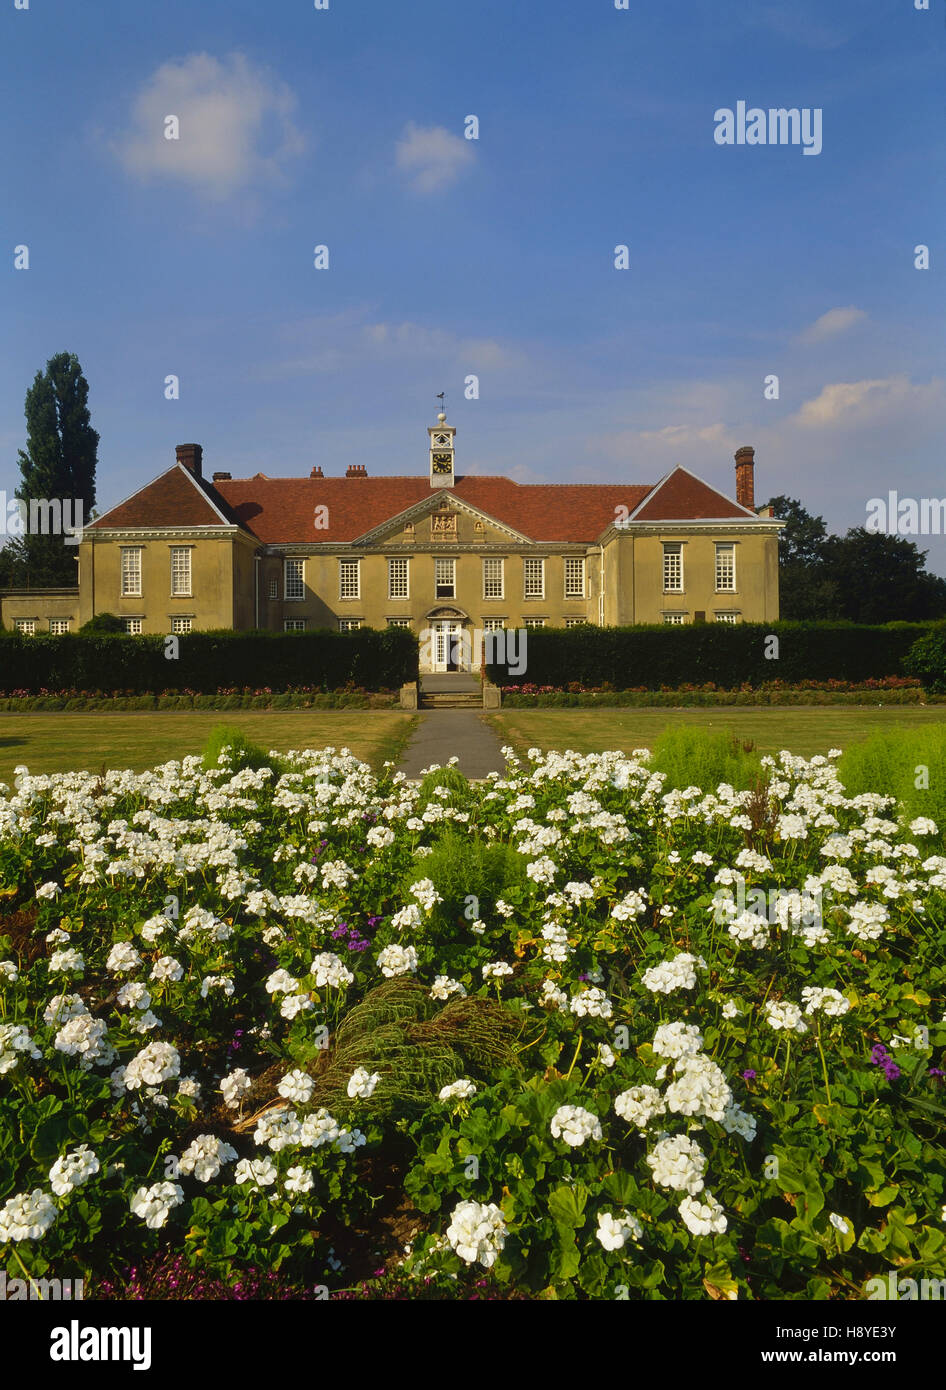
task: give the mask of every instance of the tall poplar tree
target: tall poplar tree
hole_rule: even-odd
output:
[[[92,428],[88,402],[89,388],[76,354],[61,353],[48,360],[45,372],[38,372],[26,395],[25,412],[27,427],[26,449],[17,451],[22,480],[15,495],[28,505],[32,499],[71,501],[73,524],[90,521],[95,502],[95,479],[99,434]],[[64,535],[26,534],[8,543],[0,554],[0,584],[10,587],[46,587],[75,585],[77,546],[65,544]],[[81,515],[76,509],[81,501]]]

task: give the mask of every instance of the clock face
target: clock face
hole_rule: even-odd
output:
[[[452,455],[449,453],[434,453],[432,456],[432,465],[434,473],[451,473],[453,468]]]

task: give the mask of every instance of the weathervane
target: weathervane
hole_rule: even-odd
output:
[[[440,413],[445,413],[445,407],[444,402],[446,393],[442,392],[438,394],[437,398],[440,402]]]

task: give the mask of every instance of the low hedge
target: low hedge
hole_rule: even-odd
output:
[[[363,629],[348,634],[326,630],[301,633],[239,632],[197,632],[176,637],[177,655],[168,659],[170,638],[90,633],[47,635],[0,634],[0,695],[30,694],[67,689],[113,692],[130,695],[157,694],[173,686],[183,692],[216,695],[223,687],[243,688],[250,672],[257,684],[273,693],[307,687],[327,693],[353,686],[374,690],[396,690],[418,676],[418,640],[411,632],[399,629]]]
[[[932,624],[896,623],[879,626],[848,623],[809,623],[741,624],[702,623],[697,624],[611,628],[535,629],[528,632],[525,671],[515,676],[499,663],[488,667],[489,679],[501,686],[561,684],[561,672],[567,672],[570,680],[591,687],[608,684],[617,689],[641,687],[651,690],[676,689],[698,680],[729,689],[763,686],[777,677],[784,683],[837,680],[855,682],[905,674],[904,661],[913,643],[930,632]]]
[[[399,695],[390,693],[340,691],[325,693],[290,692],[278,694],[237,696],[217,694],[167,693],[159,695],[92,695],[46,694],[0,697],[0,712],[13,713],[46,712],[107,712],[221,710],[367,709],[394,708],[399,706]]]

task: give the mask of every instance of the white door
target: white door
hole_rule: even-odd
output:
[[[434,671],[438,673],[462,669],[461,624],[455,620],[439,620],[434,623]]]

